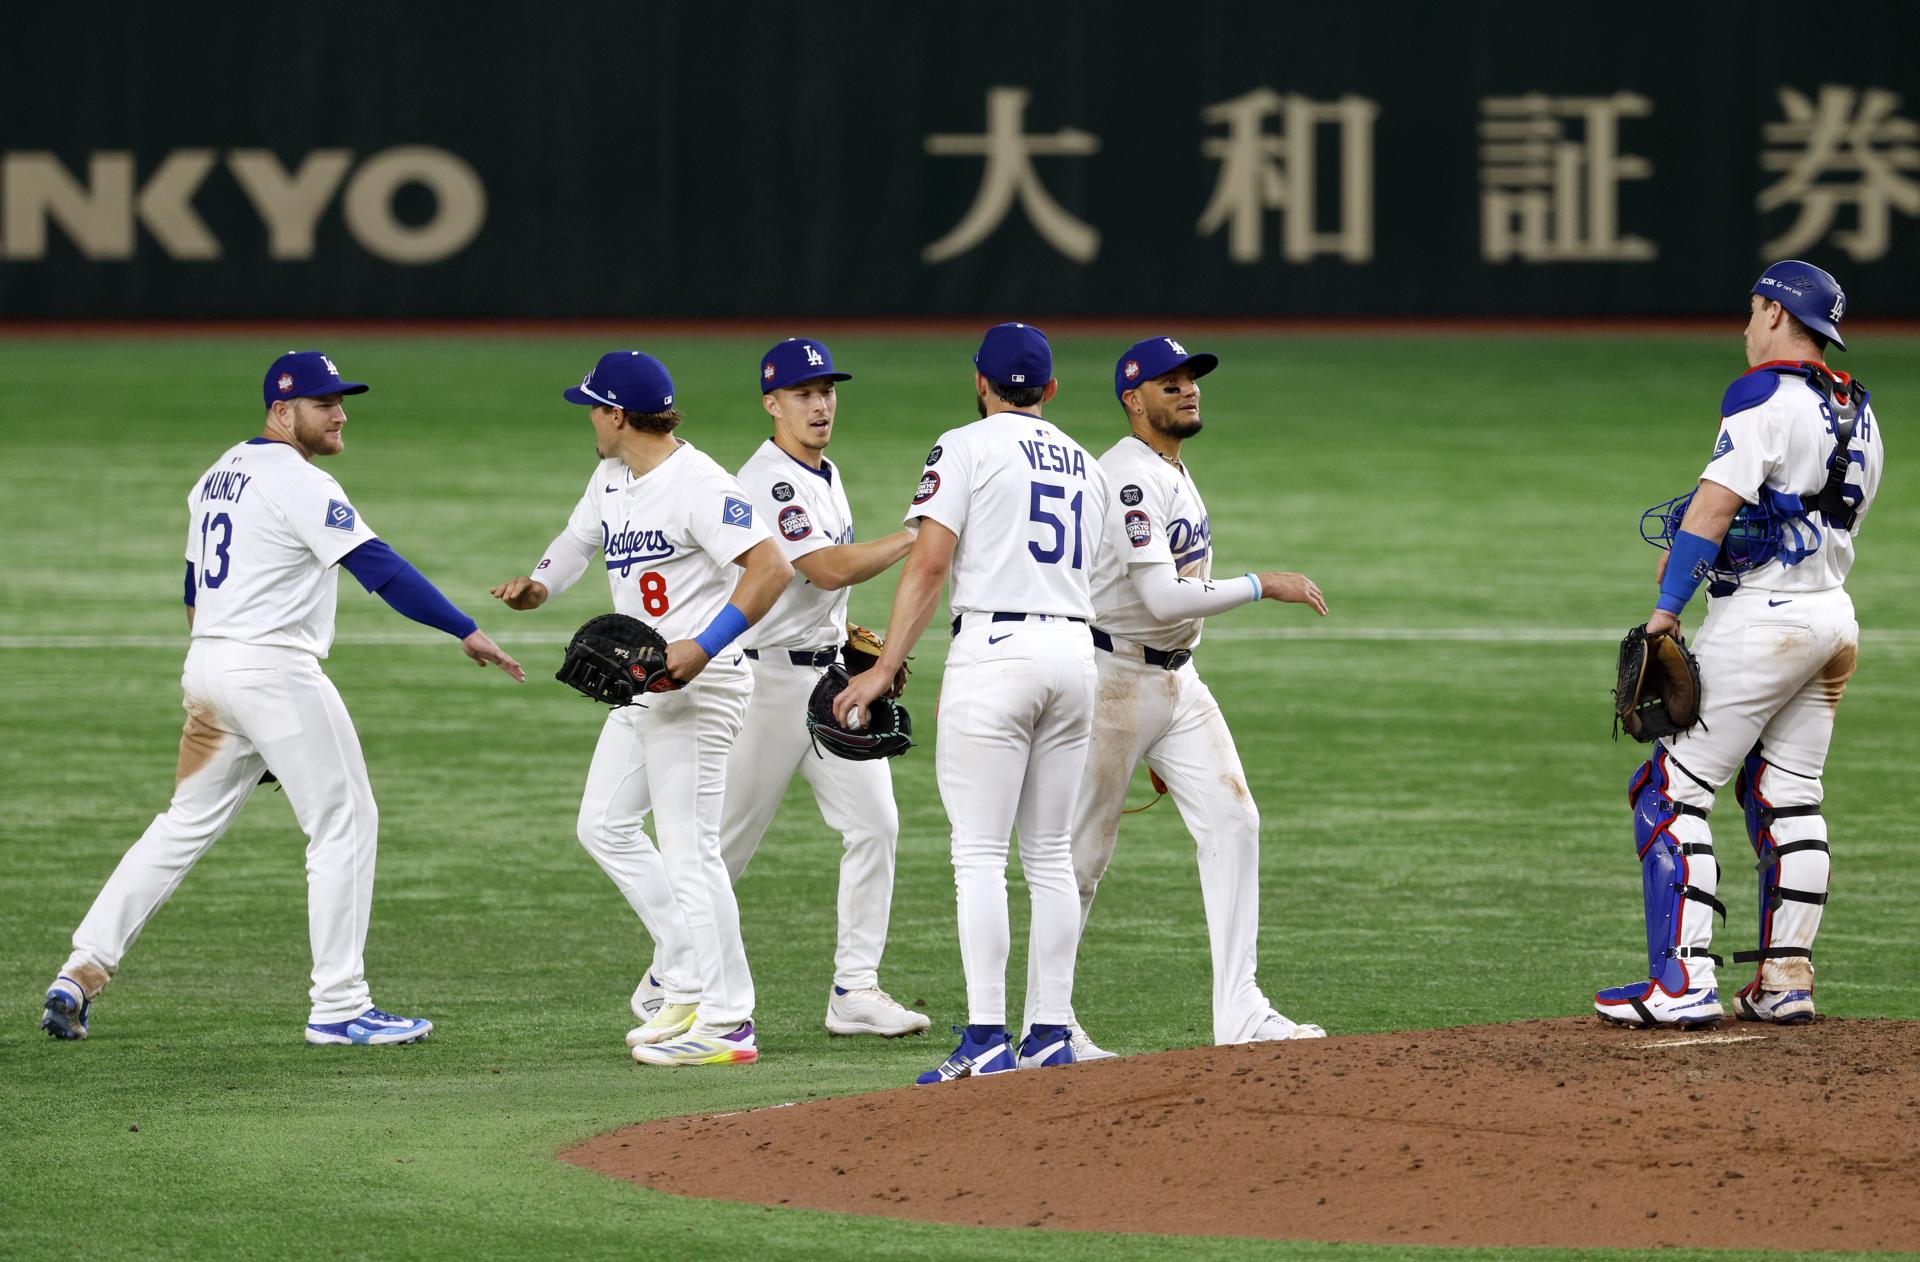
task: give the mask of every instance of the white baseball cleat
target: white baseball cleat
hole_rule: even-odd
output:
[[[927,1015],[909,1010],[876,986],[847,990],[836,985],[831,988],[824,1026],[830,1034],[837,1036],[872,1035],[889,1038],[921,1034],[930,1028],[930,1019]]]
[[[1326,1038],[1327,1034],[1323,1028],[1315,1024],[1296,1023],[1276,1011],[1271,1011],[1247,1041],[1252,1042],[1283,1041]]]
[[[627,1034],[626,1043],[631,1048],[662,1043],[687,1034],[694,1026],[698,1004],[664,1002],[653,1017]]]
[[[1069,1024],[1073,1054],[1076,1063],[1117,1058],[1117,1054],[1099,1047],[1090,1037],[1077,1021]]]
[[[1756,983],[1751,983],[1736,994],[1734,1002],[1735,1016],[1742,1021],[1759,1021],[1780,1024],[1802,1024],[1812,1021],[1816,1014],[1811,991],[1805,989],[1761,990]]]
[[[635,1018],[644,1023],[657,1014],[665,1001],[665,990],[648,970],[634,991],[629,1005]]]

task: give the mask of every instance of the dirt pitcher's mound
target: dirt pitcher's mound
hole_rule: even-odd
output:
[[[1920,1022],[1826,1020],[1789,1029],[1730,1023],[1706,1032],[1637,1031],[1569,1019],[1166,1053],[725,1115],[636,1124],[564,1152],[565,1159],[674,1194],[976,1225],[1401,1243],[1648,1248],[1663,1245],[1765,1249],[1920,1249]]]

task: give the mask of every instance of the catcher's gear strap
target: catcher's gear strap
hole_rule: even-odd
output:
[[[1811,851],[1830,853],[1830,847],[1828,841],[1817,839],[1811,839],[1772,846],[1755,866],[1756,870],[1763,872],[1776,865],[1782,856],[1798,852]]]
[[[1667,955],[1671,958],[1687,959],[1692,958],[1704,958],[1712,960],[1716,966],[1724,966],[1725,960],[1720,956],[1705,948],[1695,947],[1669,948]]]
[[[1709,907],[1718,914],[1724,923],[1727,914],[1725,907],[1714,895],[1691,885],[1677,884],[1673,887],[1684,898],[1699,902]],[[1820,901],[1824,901],[1824,895]]]
[[[1825,398],[1834,423],[1835,446],[1827,463],[1827,479],[1814,500],[1814,505],[1832,527],[1850,531],[1857,516],[1857,502],[1847,499],[1847,478],[1851,464],[1850,447],[1867,393],[1859,383],[1835,374],[1823,365],[1808,362],[1808,382]]]
[[[1733,961],[1739,963],[1760,961],[1770,959],[1795,958],[1804,958],[1811,959],[1811,950],[1807,948],[1783,947],[1773,947],[1761,950],[1735,952],[1732,957]]]

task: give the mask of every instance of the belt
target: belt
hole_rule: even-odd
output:
[[[1031,614],[1019,612],[993,612],[989,615],[992,622],[1019,622],[1031,619],[1037,621],[1067,621],[1084,624],[1086,619],[1075,616],[1039,614]],[[951,621],[951,634],[957,636],[962,627],[963,619],[966,615],[957,615]],[[976,615],[982,611],[971,611]]]
[[[1144,645],[1138,645],[1146,664],[1169,670],[1177,670],[1189,664],[1192,658],[1191,650],[1184,649],[1167,652]],[[1096,627],[1090,630],[1094,647],[1111,653],[1115,652],[1113,636]]]
[[[784,652],[791,663],[797,666],[825,667],[837,660],[838,649],[833,647],[816,650],[767,650],[771,653]],[[742,651],[749,660],[761,660],[761,650],[748,648]]]

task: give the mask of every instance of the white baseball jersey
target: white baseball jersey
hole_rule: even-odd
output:
[[[741,468],[738,477],[760,517],[773,534],[789,561],[796,561],[818,549],[855,541],[852,517],[842,482],[832,461],[823,459],[820,471],[798,461],[768,439]],[[829,591],[818,589],[798,570],[769,613],[743,636],[743,647],[813,650],[835,646],[843,641],[851,588]]]
[[[187,498],[189,520],[185,556],[195,571],[194,638],[217,638],[260,646],[294,648],[325,658],[334,635],[338,577],[333,567],[348,553],[377,536],[356,511],[337,481],[286,443],[256,437],[231,447],[198,479]]]
[[[670,642],[697,636],[727,603],[738,582],[732,562],[769,534],[738,482],[712,459],[683,440],[671,455],[641,478],[617,457],[600,462],[568,522],[532,574],[556,596],[572,583],[597,551],[604,557],[615,611],[646,621]]]
[[[1812,499],[1825,484],[1827,463],[1836,442],[1825,397],[1799,376],[1768,371],[1747,373],[1730,387],[1723,403],[1723,420],[1713,454],[1701,476],[1729,488],[1750,504],[1758,503],[1762,486]],[[1836,529],[1815,514],[1818,538],[1803,519],[1789,523],[1780,557],[1742,576],[1742,585],[1776,591],[1815,591],[1842,586],[1854,560],[1854,539],[1875,496],[1883,464],[1880,429],[1869,405],[1861,410],[1850,449],[1862,459],[1847,479],[1862,492],[1852,531]]]
[[[1087,619],[1092,616],[1091,579],[1102,547],[1101,519],[1108,486],[1100,465],[1072,438],[1040,417],[1008,410],[943,434],[930,452],[906,521],[926,518],[941,523],[959,536],[952,567],[950,608],[956,616],[973,610],[1036,613]]]
[[[1165,622],[1153,617],[1128,574],[1132,566],[1171,563],[1181,578],[1208,579],[1211,573],[1211,527],[1206,508],[1187,469],[1167,462],[1138,437],[1127,435],[1099,460],[1109,487],[1103,521],[1106,537],[1093,589],[1096,626],[1111,634],[1162,650],[1192,649],[1200,640],[1204,618]]]

